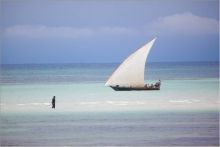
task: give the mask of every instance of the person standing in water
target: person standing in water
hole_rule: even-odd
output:
[[[52,108],[55,109],[55,96],[53,96],[52,101]]]

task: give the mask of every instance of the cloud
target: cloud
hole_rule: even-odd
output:
[[[106,26],[100,27],[54,27],[42,25],[16,25],[5,28],[4,33],[5,36],[14,37],[38,38],[70,38],[72,39],[90,37],[97,37],[120,36],[118,35],[126,36],[130,35],[130,36],[147,34],[152,36],[164,34],[163,35],[175,34],[181,35],[185,34],[185,35],[218,34],[219,30],[219,21],[215,19],[211,18],[198,16],[188,12],[184,12],[186,13],[176,14],[159,18],[154,21],[150,22],[144,26],[136,27],[110,27]]]
[[[151,30],[152,33],[163,34],[177,34],[175,33],[182,34],[192,35],[209,34],[218,34],[219,30],[219,21],[215,19],[211,18],[198,16],[188,12],[187,12],[180,14],[176,14],[159,18],[148,25],[147,28]]]
[[[50,27],[42,25],[14,25],[16,26],[12,26],[5,29],[4,33],[6,36],[15,37],[19,37],[38,38],[74,38],[91,37],[105,35],[124,35],[135,34],[135,30],[123,27],[107,27],[93,28],[89,28],[65,27]]]

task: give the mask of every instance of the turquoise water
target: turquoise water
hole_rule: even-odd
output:
[[[1,74],[1,130],[2,145],[64,145],[88,145],[99,146],[108,145],[117,146],[122,145],[126,146],[177,145],[192,145],[197,146],[206,145],[219,145],[219,135],[218,130],[219,114],[218,110],[219,104],[219,62],[185,62],[180,63],[151,63],[147,65],[145,76],[146,83],[156,82],[160,78],[162,82],[161,91],[129,91],[117,92],[108,87],[103,86],[118,64],[114,63],[98,64],[62,64],[2,65]],[[52,110],[50,104],[51,100],[54,95],[56,96],[56,109]]]
[[[56,95],[57,107],[56,111],[103,111],[105,110],[110,111],[127,110],[125,111],[144,110],[214,110],[218,110],[218,90],[219,86],[218,71],[218,62],[192,62],[187,63],[152,63],[147,66],[145,74],[146,83],[153,83],[161,79],[162,81],[161,91],[137,91],[117,92],[108,87],[104,86],[105,82],[117,66],[119,64],[66,64],[26,65],[3,65],[2,69],[1,86],[1,104],[3,112],[34,111],[50,111],[49,107],[52,96]]]
[[[83,64],[77,63],[75,64],[34,64],[12,65],[2,65],[2,74],[1,83],[8,84],[12,83],[13,84],[27,84],[29,83],[34,84],[38,83],[39,84],[51,84],[66,83],[99,82],[104,83],[107,79],[117,67],[120,63],[105,63],[99,64],[93,63]],[[159,80],[157,79],[166,80],[170,80],[179,79],[177,80],[190,79],[215,78],[218,78],[218,70],[219,62],[175,62],[173,63],[148,63],[146,67],[145,76],[145,80]]]

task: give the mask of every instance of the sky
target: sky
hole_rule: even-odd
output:
[[[131,53],[155,37],[158,37],[148,57],[148,62],[165,62],[188,61],[219,61],[219,0],[141,0],[137,1],[133,0],[1,0],[1,36],[1,63],[6,64],[49,63],[98,63],[121,62]]]

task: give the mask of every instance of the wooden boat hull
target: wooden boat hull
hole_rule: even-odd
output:
[[[122,87],[116,86],[112,86],[110,87],[116,91],[126,91],[139,90],[139,91],[142,90],[160,90],[160,86],[158,87]]]

